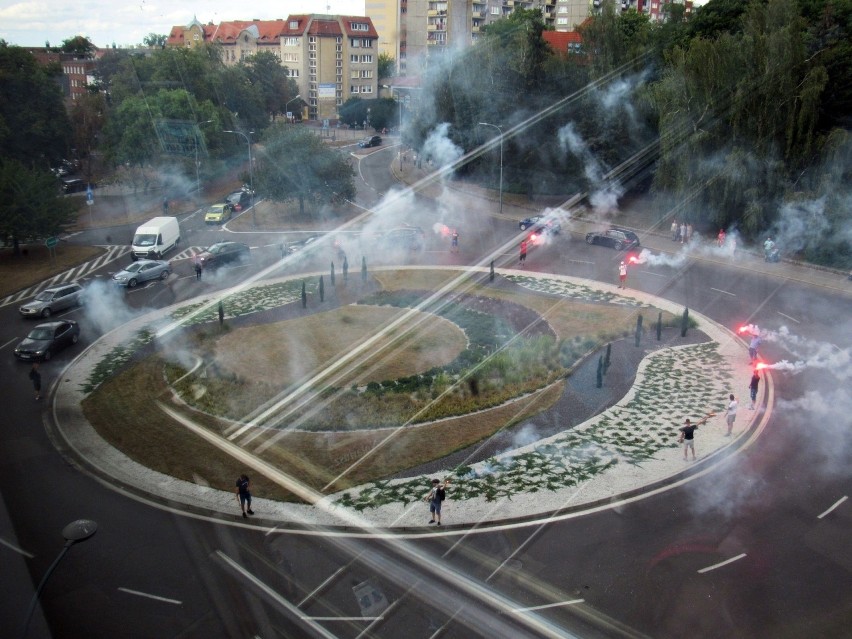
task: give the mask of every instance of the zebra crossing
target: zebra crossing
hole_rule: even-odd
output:
[[[16,303],[34,296],[46,288],[83,279],[90,273],[123,256],[130,252],[130,247],[126,245],[107,245],[101,247],[106,249],[106,253],[92,260],[86,262],[44,281],[8,296],[0,300],[0,307]]]

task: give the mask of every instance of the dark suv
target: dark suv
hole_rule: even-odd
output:
[[[612,227],[604,232],[591,232],[586,235],[586,242],[591,245],[597,244],[610,247],[620,251],[621,250],[637,248],[640,246],[640,241],[637,235],[632,231],[625,229],[616,227]]]
[[[382,138],[378,135],[373,135],[365,138],[358,143],[358,146],[362,148],[367,148],[376,146],[380,146],[382,143]]]
[[[235,242],[221,242],[212,245],[205,251],[198,255],[199,262],[203,268],[213,268],[229,264],[245,264],[251,261],[250,247],[244,244]]]

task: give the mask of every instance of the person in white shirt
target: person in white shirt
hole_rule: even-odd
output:
[[[730,402],[727,408],[726,416],[727,426],[727,432],[725,436],[731,436],[732,432],[733,425],[735,421],[738,407],[738,402],[733,394],[729,395]]]

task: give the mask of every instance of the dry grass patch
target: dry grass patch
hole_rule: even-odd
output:
[[[228,227],[234,231],[313,231],[320,233],[331,230],[365,212],[351,205],[342,204],[334,207],[325,207],[319,211],[307,209],[304,215],[300,213],[298,202],[274,202],[270,200],[262,200],[255,205],[254,211],[248,211],[229,222]]]
[[[466,346],[466,336],[456,325],[440,317],[399,308],[348,306],[330,311],[276,323],[249,327],[235,330],[218,339],[215,346],[216,359],[220,368],[247,379],[261,379],[266,383],[280,387],[294,384],[305,377],[318,374],[372,338],[379,336],[366,355],[359,357],[356,365],[341,372],[334,385],[341,387],[409,376],[453,361]],[[405,315],[409,318],[400,326],[385,328]]]
[[[562,394],[564,384],[560,382],[546,389],[494,409],[462,417],[414,427],[341,433],[315,433],[268,430],[250,432],[254,437],[250,450],[275,440],[259,457],[318,491],[334,480],[328,492],[334,492],[369,481],[380,479],[470,446],[515,423],[552,406]],[[85,416],[104,439],[142,465],[165,474],[194,483],[202,482],[221,490],[232,491],[234,479],[247,469],[217,447],[181,427],[156,408],[153,399],[171,402],[171,393],[164,381],[162,360],[152,356],[104,382],[82,405]],[[294,502],[294,495],[266,478],[251,476],[256,496]],[[221,435],[227,423],[177,405],[178,410],[187,414],[197,423]]]
[[[437,290],[449,283],[456,280],[461,280],[461,287],[469,280],[467,275],[460,276],[461,271],[450,271],[413,269],[404,271],[379,271],[371,273],[374,279],[380,284],[382,289],[386,291],[405,290]],[[472,294],[491,295],[495,290],[470,283],[470,288],[463,291]],[[453,290],[454,294],[462,291]],[[482,274],[473,274],[477,276]]]
[[[96,257],[104,254],[105,249],[94,246],[80,246],[61,243],[55,248],[55,259],[51,259],[48,249],[42,244],[22,245],[22,251],[26,251],[26,255],[13,255],[11,248],[0,250],[0,296],[5,296],[34,285]]]

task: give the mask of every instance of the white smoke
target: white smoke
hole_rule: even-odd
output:
[[[122,287],[117,285],[111,280],[95,280],[86,285],[83,295],[83,313],[91,323],[95,325],[101,335],[131,320],[146,311],[137,311],[130,308],[126,302],[126,290]]]
[[[438,168],[450,165],[458,161],[463,156],[463,150],[452,142],[447,135],[450,127],[450,123],[441,123],[435,129],[431,131],[424,144],[421,151],[424,159],[431,161],[434,167]]]
[[[584,173],[589,184],[590,193],[589,200],[596,213],[607,214],[617,211],[619,198],[623,195],[624,189],[616,184],[606,182],[605,177],[605,171],[585,141],[576,131],[573,123],[570,122],[558,130],[557,137],[561,150],[572,154],[580,159],[584,166]]]
[[[792,355],[795,361],[782,360],[771,364],[766,364],[765,368],[797,374],[807,369],[822,369],[830,371],[837,380],[844,381],[852,377],[852,347],[841,348],[832,343],[809,339],[793,334],[786,326],[782,326],[776,331],[764,329],[760,330],[757,326],[748,325],[759,331],[760,336],[763,341],[778,344]]]
[[[769,233],[779,248],[786,253],[794,253],[815,245],[823,241],[831,225],[826,215],[826,201],[825,197],[814,200],[786,203],[780,207],[778,216]]]

